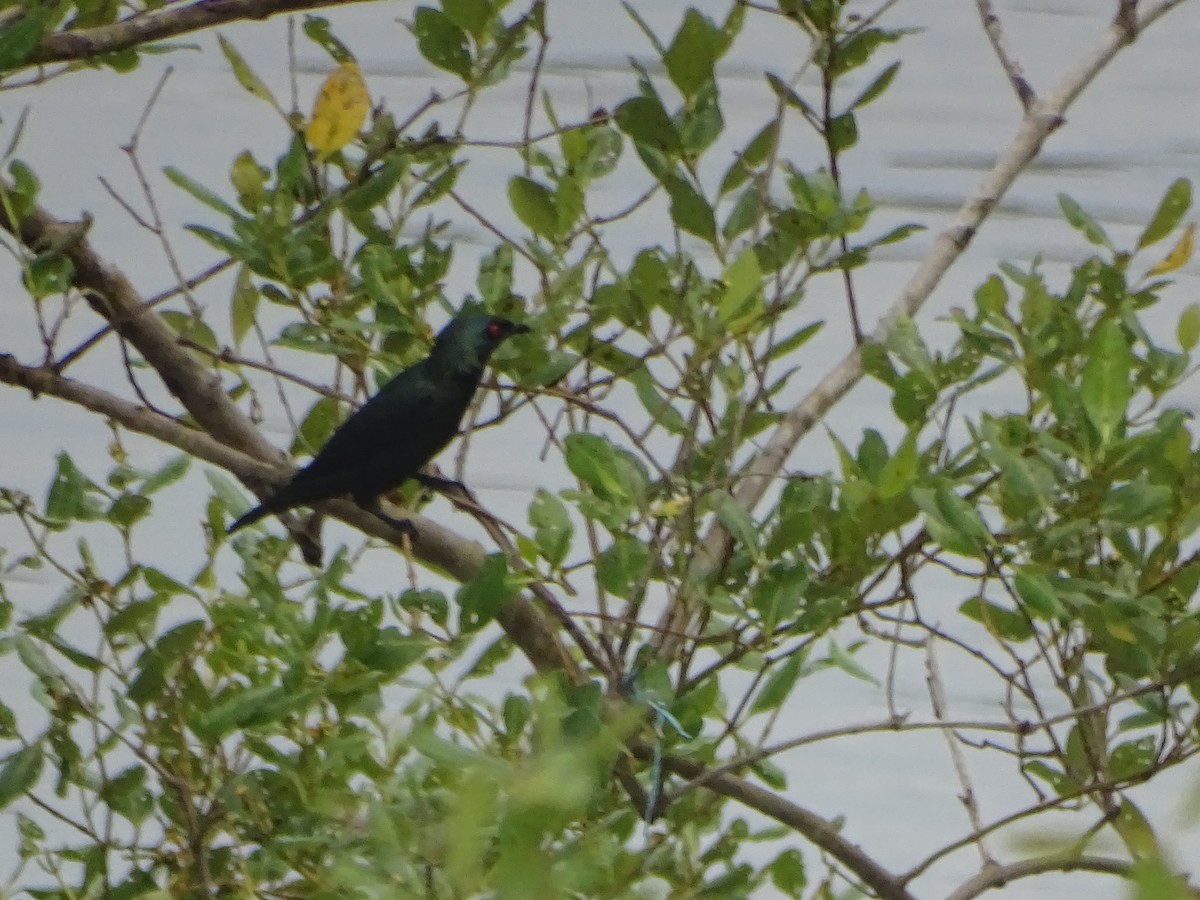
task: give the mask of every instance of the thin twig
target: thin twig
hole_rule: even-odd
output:
[[[977,837],[975,844],[985,869],[995,863],[987,847],[977,800],[964,754],[953,729],[945,728],[942,733],[947,743],[954,769],[962,791],[959,798],[965,808],[972,831]],[[947,702],[944,683],[937,660],[934,641],[930,640],[926,646],[926,662],[927,684],[934,716],[938,721],[945,722],[947,718]]]
[[[1036,93],[1024,74],[1022,67],[1008,44],[999,18],[992,7],[992,0],[975,0],[988,39],[1025,112],[1028,114],[1038,99]]]

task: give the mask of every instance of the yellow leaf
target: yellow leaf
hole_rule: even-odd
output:
[[[689,507],[690,503],[688,498],[681,496],[673,496],[654,504],[650,513],[656,517],[673,518],[678,517]]]
[[[1147,272],[1147,277],[1165,274],[1176,270],[1182,267],[1190,260],[1193,254],[1195,233],[1196,227],[1194,223],[1186,227],[1179,241],[1165,258]]]
[[[353,62],[345,62],[325,80],[315,103],[312,118],[306,130],[307,141],[321,159],[325,159],[342,148],[356,136],[363,124],[370,106],[370,97],[358,66]]]

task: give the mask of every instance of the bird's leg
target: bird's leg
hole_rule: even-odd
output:
[[[323,515],[315,510],[309,517],[300,519],[291,533],[294,541],[300,551],[302,557],[307,564],[318,568],[321,564],[323,553],[321,541],[321,534]]]
[[[398,518],[390,515],[383,510],[379,496],[367,497],[354,497],[355,501],[360,507],[376,516],[394,529],[408,536],[410,540],[416,538],[417,532],[415,527],[410,520]]]
[[[419,472],[411,477],[423,487],[444,494],[461,493],[469,496],[469,491],[460,481]]]

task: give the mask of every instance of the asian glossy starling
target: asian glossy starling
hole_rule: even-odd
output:
[[[398,374],[338,428],[312,461],[268,499],[232,523],[229,534],[268,515],[348,494],[357,504],[397,528],[413,534],[411,523],[388,516],[380,506],[379,496],[414,478],[430,484],[446,484],[445,480],[421,476],[418,472],[455,437],[493,351],[509,336],[529,332],[528,326],[485,314],[470,313],[454,318],[437,336],[429,356]]]

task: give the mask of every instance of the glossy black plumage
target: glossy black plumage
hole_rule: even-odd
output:
[[[482,377],[483,370],[495,349],[510,335],[528,332],[528,327],[505,319],[479,314],[458,316],[438,334],[429,356],[397,375],[338,428],[313,460],[272,496],[230,525],[229,534],[266,516],[336,497],[350,495],[358,504],[397,527],[412,531],[409,524],[385,515],[379,505],[379,497],[410,479],[454,438]]]

